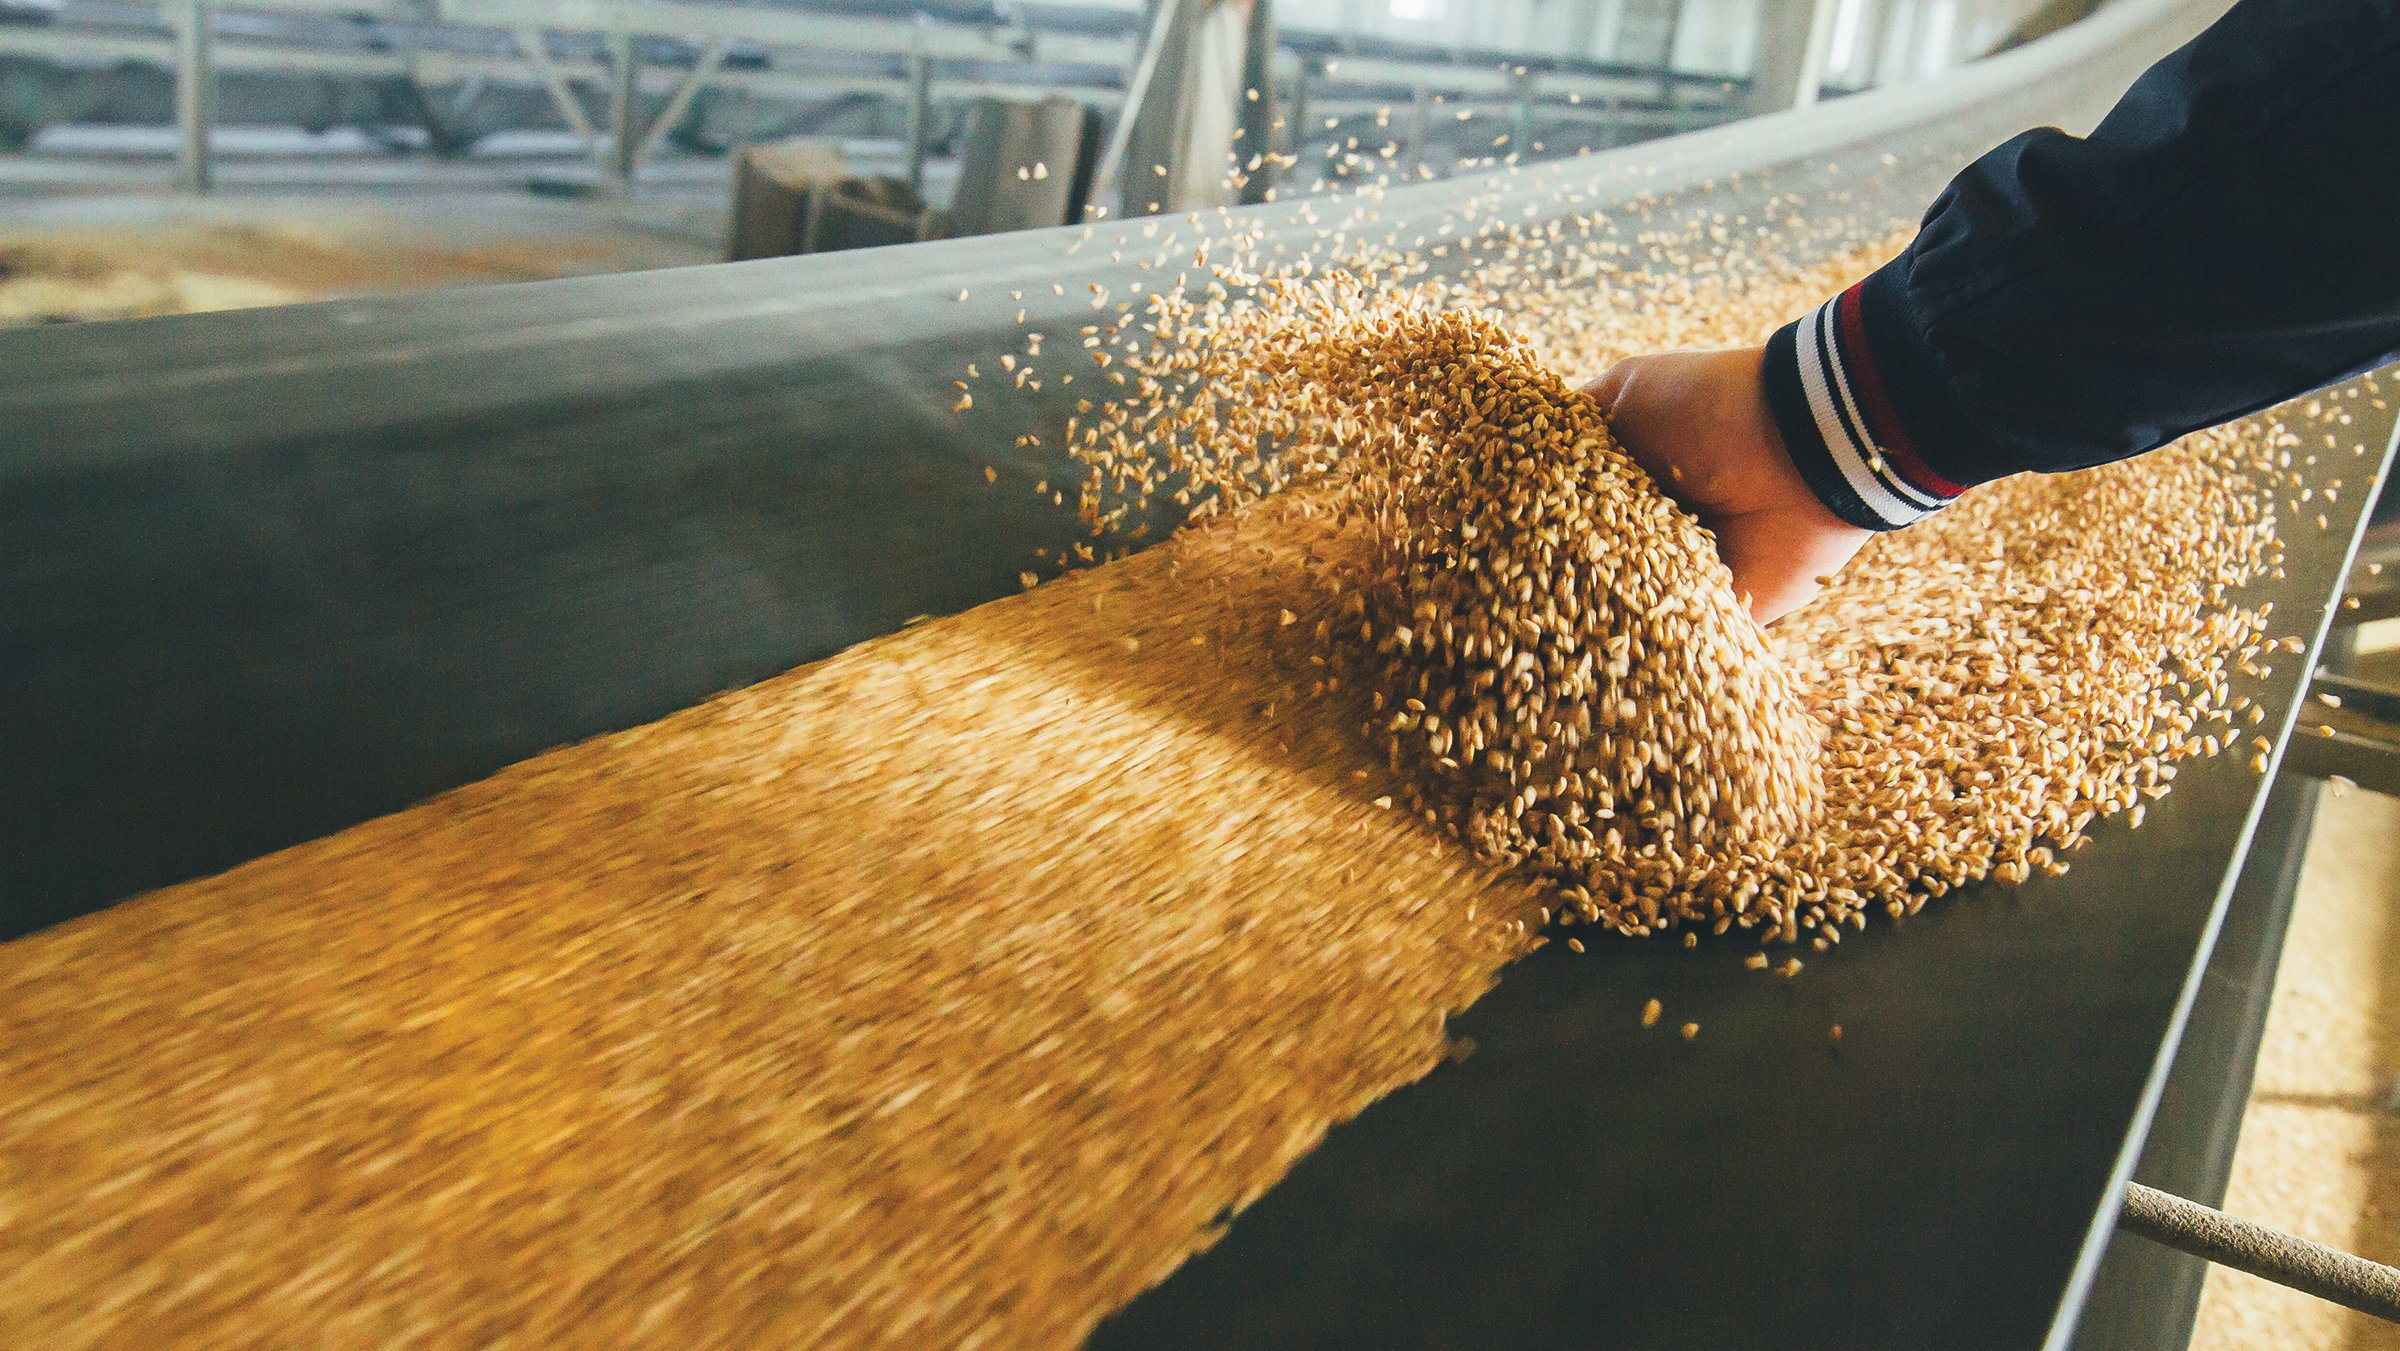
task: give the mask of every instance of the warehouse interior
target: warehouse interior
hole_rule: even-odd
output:
[[[5,0],[0,0],[0,800],[0,1344],[31,1346],[1713,1346],[2400,1351],[2400,524],[2392,371],[2372,368],[2136,461],[1975,487],[1942,520],[1879,537],[1816,600],[1762,627],[1675,479],[1636,467],[1587,384],[1625,357],[1756,344],[1898,254],[1952,174],[2028,128],[2089,132],[2137,76],[2225,15],[2226,0]],[[1491,788],[1481,732],[1449,700],[1536,687],[1581,660],[1607,696],[1537,692],[1496,745],[1562,771]],[[1578,534],[1573,577],[1501,586]],[[1626,795],[1563,826],[1575,774]]]
[[[647,5],[624,32],[594,18],[547,26],[555,6],[281,4],[188,13],[175,7],[13,0],[0,14],[0,185],[10,196],[8,313],[22,321],[64,313],[77,289],[96,314],[234,305],[245,295],[306,299],[401,287],[667,266],[737,255],[724,218],[738,147],[803,140],[832,172],[904,183],[910,204],[950,212],[977,109],[1066,97],[1104,119],[1123,105],[1147,31],[1134,3],[712,6],[699,16]],[[1761,13],[1745,0],[1615,0],[1400,4],[1324,0],[1278,7],[1257,77],[1271,81],[1285,126],[1253,134],[1298,159],[1283,192],[1338,189],[1365,171],[1329,152],[1359,140],[1395,149],[1381,169],[1441,177],[1647,141],[1795,101],[1799,65],[1769,66],[1758,89]],[[1817,43],[1810,98],[1930,77],[2076,12],[2027,0],[1857,0],[1828,11],[1824,31],[1768,39]],[[1178,206],[1215,200],[1225,177],[1213,159],[1176,187]],[[1123,185],[1103,185],[1090,204],[1100,211],[1146,208]]]

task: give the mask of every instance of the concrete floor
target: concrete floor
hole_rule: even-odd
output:
[[[2228,1212],[2400,1266],[2400,799],[2338,788],[2322,799],[2304,866],[2225,1207]],[[2199,1351],[2400,1351],[2400,1328],[2220,1267],[2210,1273],[2191,1346]],[[2357,670],[2362,677],[2400,683],[2400,620],[2367,626]]]

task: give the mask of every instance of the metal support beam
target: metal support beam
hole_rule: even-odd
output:
[[[2359,587],[2347,592],[2333,621],[2339,626],[2349,626],[2400,617],[2400,581],[2387,584]]]
[[[466,119],[489,91],[490,81],[477,77],[464,80],[446,101],[441,114],[453,122]]]
[[[1598,38],[1603,0],[1576,0],[1576,6],[1570,19],[1566,54],[1576,58],[1595,59],[1599,57]]]
[[[706,44],[692,68],[677,85],[642,137],[628,168],[628,174],[653,153],[687,111],[698,93],[716,73],[725,58],[727,43],[723,38],[712,38]]]
[[[606,174],[609,167],[596,130],[565,74],[549,56],[543,32],[526,25],[516,30],[517,43],[525,59],[536,69],[563,121],[583,141],[587,153],[601,172]]]
[[[214,116],[215,84],[212,54],[213,24],[210,0],[182,0],[176,11],[176,106],[178,131],[178,180],[183,191],[206,194],[212,181],[209,138]]]
[[[1238,136],[1234,146],[1234,162],[1238,165],[1271,148],[1276,117],[1282,104],[1277,76],[1278,42],[1272,0],[1254,0],[1243,63],[1244,102],[1237,112]],[[1257,169],[1245,174],[1238,192],[1240,202],[1253,205],[1269,200],[1279,172],[1273,161],[1262,158]]]
[[[2288,741],[2281,763],[2286,771],[2323,779],[2336,779],[2382,794],[2400,797],[2400,743],[2389,736],[2340,729],[2326,723],[2297,729]],[[2387,725],[2368,724],[2379,729]],[[2391,732],[2400,736],[2400,727]]]
[[[1316,58],[1303,58],[1298,62],[1288,86],[1288,93],[1280,113],[1284,124],[1277,147],[1288,156],[1297,156],[1305,142],[1314,112],[1311,101],[1309,83],[1311,78],[1323,75],[1322,67]]]
[[[865,19],[726,5],[696,5],[650,0],[444,0],[438,24],[376,22],[370,44],[330,38],[330,29],[313,26],[283,32],[277,18],[216,32],[209,61],[211,71],[408,79],[426,88],[482,78],[503,85],[547,83],[528,52],[490,45],[487,30],[603,36],[619,30],[642,40],[667,36],[698,44],[713,36],[737,44],[900,57],[919,49],[934,60],[985,60],[984,73],[944,80],[946,96],[1020,98],[1062,86],[1021,75],[1015,29],[1004,44],[988,26],[891,18]],[[72,10],[61,24],[0,27],[0,53],[90,69],[134,63],[174,72],[181,0],[162,0],[156,22],[85,21]],[[1410,50],[1344,59],[1332,93],[1385,105],[1419,84],[1447,97],[1506,102],[1514,77],[1497,63],[1459,61],[1421,44]],[[856,92],[906,97],[904,62],[863,62],[847,69],[721,68],[706,88],[742,90],[773,98],[818,99]],[[1135,60],[1137,33],[1040,32],[1040,57],[1067,72],[1076,97],[1100,109],[1118,103]],[[1665,77],[1647,53],[1658,35],[1648,31],[1638,57],[1596,72],[1543,71],[1544,96],[1577,98],[1596,110],[1613,97],[1652,115]],[[1686,73],[1671,81],[1686,124],[1721,121],[1746,100],[1746,83]],[[554,58],[575,89],[608,81],[609,47],[603,39]],[[636,71],[646,101],[667,97],[682,70],[656,67]],[[252,0],[259,10],[348,11],[346,0]],[[1284,86],[1303,53],[1282,46],[1275,68]],[[418,10],[428,0],[363,0],[377,11]],[[117,77],[95,73],[91,87]],[[434,101],[436,120],[453,123]],[[1611,0],[1611,21],[1624,0]],[[1673,10],[1658,9],[1662,27]]]
[[[1867,0],[1874,7],[1864,26],[1865,32],[1861,42],[1863,78],[1862,87],[1873,88],[1883,83],[1885,68],[1898,27],[1898,15],[1905,0]]]
[[[1428,152],[1430,133],[1430,92],[1420,85],[1412,91],[1408,129],[1410,148],[1416,167],[1421,168],[1429,162]]]
[[[1675,58],[1684,24],[1693,0],[1669,0],[1670,10],[1657,60],[1658,83],[1657,102],[1671,107],[1676,99]]]
[[[1530,69],[1515,77],[1515,89],[1511,112],[1511,152],[1520,155],[1529,154],[1534,125],[1533,114],[1535,87],[1538,77]]]
[[[921,46],[908,56],[908,65],[904,139],[906,168],[905,176],[912,189],[922,190],[930,130],[931,58]],[[921,14],[917,23],[921,33],[927,21]]]
[[[1119,188],[1136,126],[1146,105],[1158,69],[1181,8],[1181,0],[1158,0],[1156,12],[1139,56],[1127,82],[1126,95],[1094,174],[1087,205],[1105,211],[1105,199]]]
[[[609,157],[607,176],[613,189],[620,194],[629,192],[640,145],[638,71],[633,35],[619,29],[609,34],[612,68]]]
[[[2290,1234],[2263,1226],[2143,1185],[2128,1182],[2119,1223],[2125,1230],[2208,1260],[2389,1321],[2400,1322],[2400,1271]]]
[[[1816,102],[1821,88],[1838,8],[1838,0],[1790,0],[1764,6],[1759,34],[1759,46],[1751,93],[1754,114],[1806,107]]]
[[[1840,8],[1839,0],[1815,0],[1798,82],[1794,90],[1791,107],[1812,106],[1819,98],[1829,63],[1831,47]]]
[[[2356,678],[2321,668],[2312,677],[2310,688],[2311,700],[2320,707],[2344,710],[2353,716],[2379,721],[2400,728],[2400,689]]]

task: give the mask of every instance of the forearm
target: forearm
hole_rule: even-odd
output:
[[[2030,132],[1983,156],[1939,197],[1911,247],[1857,288],[1775,335],[1767,363],[1768,395],[1795,464],[1836,514],[1872,529],[1908,524],[1970,486],[2015,472],[2067,470],[2127,457],[2380,363],[2400,345],[2400,0],[2245,0],[2213,29],[2145,75],[2090,138]]]

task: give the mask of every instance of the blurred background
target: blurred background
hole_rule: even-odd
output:
[[[1942,72],[2083,16],[2093,0],[849,0],[154,0],[0,0],[0,324],[120,317],[465,283],[627,270],[964,235],[1452,175],[1628,144]]]

